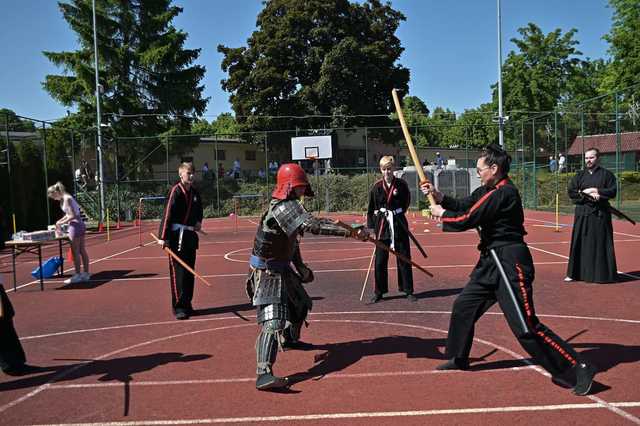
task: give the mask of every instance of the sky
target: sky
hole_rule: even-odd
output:
[[[438,105],[460,113],[489,101],[491,96],[490,85],[497,81],[498,69],[497,0],[391,0],[392,6],[407,17],[396,32],[405,50],[398,62],[411,71],[410,94],[423,100],[432,111]],[[45,75],[63,73],[42,55],[42,51],[65,51],[77,49],[77,41],[54,0],[4,0],[2,9],[5,16],[0,26],[0,108],[10,108],[20,115],[45,120],[53,120],[64,116],[69,108],[54,101],[42,87]],[[262,0],[174,0],[175,4],[185,9],[173,22],[175,27],[188,33],[186,48],[201,48],[201,54],[197,63],[205,66],[205,96],[210,97],[205,116],[210,121],[220,113],[232,111],[228,101],[228,94],[221,89],[220,81],[227,77],[220,67],[222,56],[216,49],[218,44],[234,47],[246,46],[246,41],[254,30],[257,15],[262,8]],[[612,11],[606,0],[501,0],[503,61],[515,46],[508,40],[519,37],[517,29],[533,21],[545,34],[559,28],[565,33],[574,27],[577,31],[578,48],[586,59],[607,58],[608,45],[602,38],[611,28]]]

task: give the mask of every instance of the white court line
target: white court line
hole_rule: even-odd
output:
[[[111,282],[142,281],[168,280],[169,276],[164,276],[142,277],[133,277],[129,278],[125,277],[118,278],[92,279],[85,282],[98,282],[107,280]],[[335,273],[366,272],[368,268],[347,268],[343,269],[336,269],[314,270],[314,274],[321,273]],[[203,274],[203,278],[215,278],[246,277],[248,274],[248,269],[247,272],[222,274]],[[455,265],[426,265],[430,269],[446,269],[469,268],[474,267],[476,264],[457,264]],[[534,265],[557,265],[566,264],[566,261],[549,261],[545,262],[535,262]],[[45,279],[43,283],[59,283],[63,278]],[[231,260],[232,262],[245,263],[249,263],[245,260]],[[314,264],[320,262],[329,262],[327,261],[309,261],[308,264]],[[389,270],[396,270],[398,267],[389,265]],[[336,262],[339,260],[333,260],[330,262]]]
[[[416,376],[438,374],[463,374],[466,372],[459,370],[440,371],[438,370],[420,370],[416,371],[393,371],[369,373],[337,373],[323,374],[322,379],[350,379],[373,378],[389,377]],[[129,386],[140,386],[144,387],[155,386],[207,385],[213,384],[254,382],[256,377],[247,377],[245,378],[231,378],[211,379],[189,380],[146,381],[133,381],[129,382]],[[51,385],[49,389],[71,389],[94,388],[122,387],[122,382],[111,382],[107,383],[101,382],[99,383],[89,383],[58,385]],[[495,369],[489,369],[474,371],[474,373],[483,374],[493,374],[514,371],[524,371],[533,369],[532,365],[515,367]]]
[[[539,251],[565,259],[570,259],[567,256],[557,253],[530,246],[531,249]],[[623,275],[630,277],[634,279],[640,280],[640,276],[624,272],[618,270],[617,273]]]
[[[422,330],[447,335],[447,330],[418,325],[384,321],[360,320],[352,320],[342,319],[340,320],[316,320],[316,322],[355,324],[364,324],[400,327]],[[111,352],[98,358],[92,361],[101,360],[132,349],[158,342],[205,332],[237,328],[254,324],[243,324],[238,326],[228,326],[194,331],[155,339]],[[52,383],[64,378],[73,372],[93,362],[89,361],[62,372],[47,382],[28,394],[0,407],[0,413],[8,408],[34,396],[39,393],[50,388]],[[529,365],[532,370],[546,377],[551,375],[537,366],[532,365],[530,361],[514,351],[502,346],[474,336],[473,341],[480,343],[501,351],[515,359]],[[639,425],[640,419],[625,411],[595,396],[589,395],[586,397],[597,403],[597,408],[605,408]],[[307,416],[271,416],[280,420],[292,417],[306,419]],[[370,417],[372,413],[358,413],[360,417]],[[320,414],[315,416],[334,416],[337,414]],[[384,412],[380,414],[388,417],[389,412]],[[181,420],[170,420],[174,422]],[[113,424],[111,423],[99,423],[103,424]],[[434,410],[424,410],[429,412]],[[529,407],[520,407],[525,409]],[[115,424],[122,424],[117,422]]]
[[[631,237],[640,238],[640,235],[630,234],[621,232],[613,231],[614,234],[616,234]],[[540,222],[548,224],[554,224],[554,226],[555,226],[554,222],[543,220],[538,219],[526,218],[525,221],[527,220]],[[567,224],[562,224],[560,225],[567,226],[571,226],[573,225]]]
[[[183,325],[180,323],[173,320],[168,321],[119,325],[87,329],[80,329],[30,336],[20,337],[21,341],[61,336],[65,335],[98,332],[131,328],[174,325]],[[450,315],[451,311],[437,311],[427,310],[405,311],[386,311],[345,311],[323,312],[309,312],[311,316],[353,315],[392,315],[396,314],[411,315]],[[640,324],[640,320],[627,319],[604,317],[595,317],[568,315],[552,314],[538,314],[536,316],[544,318],[596,321],[635,324]],[[191,318],[188,323],[208,322],[213,321],[234,320],[239,318],[233,316],[228,317],[200,318]],[[484,315],[503,316],[503,312],[495,312],[489,311]],[[248,318],[253,318],[257,315],[249,315],[243,315]]]
[[[102,261],[125,261],[148,260],[166,260],[168,256],[141,256],[137,257],[130,257],[105,259]],[[472,244],[453,244],[431,245],[422,245],[426,249],[455,248],[473,247],[477,247],[477,243]],[[370,252],[369,246],[365,247],[345,248],[331,249],[331,252],[352,252],[363,251]],[[539,245],[548,245],[569,244],[571,241],[544,241],[540,242],[527,242],[528,245],[534,244]],[[369,255],[362,257],[333,259],[329,260],[313,260],[309,263],[320,262],[330,262],[352,260],[360,259],[364,258],[369,259]],[[303,254],[314,253],[326,253],[328,249],[304,249]],[[198,254],[196,258],[220,257],[224,257],[226,254]],[[620,239],[614,241],[615,243],[628,242],[640,242],[640,239]],[[250,247],[234,251],[234,254],[242,250],[251,251]],[[245,259],[241,260],[233,259],[234,262],[243,262],[248,261]],[[37,261],[31,262],[22,262],[25,263],[37,263]]]
[[[102,258],[91,261],[89,264],[92,265],[99,262],[110,259],[113,257],[135,250],[139,249],[140,247],[139,245],[134,247]],[[40,280],[35,280],[19,286],[17,286],[17,290],[40,282]],[[73,268],[68,268],[63,271],[63,273],[73,270]],[[150,242],[144,245],[145,246],[156,244],[155,242]],[[44,280],[44,282],[49,282],[53,280]],[[13,291],[13,288],[11,288],[6,291]]]
[[[403,417],[416,417],[446,415],[504,413],[558,411],[584,409],[596,410],[595,409],[609,408],[599,403],[584,403],[580,404],[565,404],[518,406],[488,407],[421,410],[405,411],[365,412],[339,413],[297,415],[246,417],[230,417],[170,420],[149,420],[91,423],[73,423],[43,424],[37,426],[131,426],[152,425],[156,426],[165,425],[209,424],[228,423],[279,422],[349,419],[357,419]],[[608,403],[613,407],[619,407],[632,408],[640,406],[640,402],[630,401]]]
[[[251,326],[256,326],[253,324],[245,324],[240,325],[224,326],[211,329],[197,330],[153,339],[116,350],[98,357],[92,360],[80,363],[71,368],[62,371],[50,378],[46,383],[39,386],[37,388],[23,396],[11,401],[0,407],[0,413],[1,413],[14,406],[33,397],[43,391],[49,388],[51,384],[62,379],[70,374],[95,361],[99,361],[127,351],[151,344],[156,343],[175,338],[193,335],[205,332],[223,330]]]

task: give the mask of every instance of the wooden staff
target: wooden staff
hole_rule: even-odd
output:
[[[388,252],[392,254],[401,260],[412,265],[429,276],[433,278],[433,274],[428,271],[424,268],[413,261],[409,258],[401,254],[387,246],[385,244],[369,235],[366,241],[372,242],[379,248]],[[354,230],[351,226],[340,221],[336,220],[334,223],[338,226],[350,231],[351,231],[352,235]]]
[[[365,278],[362,288],[360,299],[360,301],[362,301],[364,294],[368,281],[375,255],[376,248],[374,247],[371,257],[370,261]]]
[[[412,141],[410,133],[405,120],[399,98],[397,93],[397,89],[392,89],[392,95],[396,110],[409,151],[420,180],[420,184],[430,183],[423,170]],[[431,193],[426,195],[430,205],[434,205],[438,204]]]
[[[213,286],[204,278],[200,275],[180,258],[168,247],[163,247],[163,250],[171,257],[181,265],[188,271],[198,278],[208,286],[211,287]],[[155,234],[151,233],[150,234],[156,242],[161,241]]]

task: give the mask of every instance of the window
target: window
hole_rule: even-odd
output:
[[[245,151],[245,160],[250,161],[255,161],[256,159],[256,151],[254,150],[249,150]]]
[[[218,149],[217,152],[217,160],[220,161],[226,160],[225,150],[221,149]]]

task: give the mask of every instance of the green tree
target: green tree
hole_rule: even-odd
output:
[[[509,53],[503,67],[503,88],[505,109],[510,117],[512,122],[545,111],[549,112],[555,110],[560,102],[567,102],[571,97],[571,81],[579,75],[584,61],[579,57],[583,54],[575,47],[580,43],[573,38],[578,30],[572,29],[564,34],[559,28],[545,35],[535,23],[529,23],[526,27],[518,28],[522,39],[515,38],[511,39],[518,49]],[[493,88],[493,98],[494,110],[497,110],[497,84]],[[507,147],[515,142],[507,141]],[[546,140],[540,136],[541,141]]]
[[[13,110],[5,108],[0,108],[0,128],[4,130],[6,125],[9,131],[20,132],[31,132],[35,131],[35,126],[32,121],[19,118]]]
[[[563,35],[561,30],[557,29],[545,35],[537,25],[530,22],[527,26],[519,29],[522,39],[515,38],[510,40],[519,48],[519,53],[510,52],[503,67],[503,88],[505,109],[513,111],[549,111],[554,109],[559,102],[568,99],[568,84],[582,62],[579,57],[583,54],[575,48],[580,43],[573,38],[578,30],[572,29]],[[494,98],[497,105],[497,87],[494,87]],[[522,114],[515,113],[512,118],[516,118]]]
[[[276,129],[333,125],[359,125],[388,123],[387,119],[368,120],[364,119],[344,119],[343,115],[366,115],[392,112],[391,88],[397,88],[406,91],[410,72],[397,63],[403,48],[395,33],[404,16],[389,5],[376,0],[353,3],[347,0],[267,0],[257,19],[257,28],[248,40],[246,47],[231,48],[219,44],[218,51],[225,55],[221,67],[229,77],[221,82],[223,89],[230,93],[230,100],[239,122],[249,129]],[[271,120],[263,116],[298,116],[302,115],[329,115],[333,120]]]
[[[102,113],[117,137],[180,133],[189,129],[191,120],[186,116],[202,115],[208,100],[202,97],[203,87],[200,83],[205,71],[204,67],[192,64],[199,57],[200,49],[184,49],[186,33],[175,28],[170,22],[183,11],[180,7],[172,6],[170,0],[98,0],[96,7],[100,86],[102,90]],[[47,75],[43,85],[53,98],[65,105],[77,107],[74,122],[84,129],[95,125],[95,77],[93,65],[93,33],[91,0],[72,0],[58,3],[64,18],[78,35],[79,47],[77,51],[55,52],[43,52],[47,58],[66,72],[61,75]],[[120,143],[120,153],[131,168],[158,144],[158,140],[144,142]],[[184,139],[170,139],[172,152],[188,148],[195,141]],[[151,157],[151,161],[163,161],[163,150],[158,150],[157,155]]]
[[[640,51],[639,47],[640,33],[640,0],[609,0],[609,4],[614,9],[612,27],[610,31],[604,38],[610,45],[609,50],[612,60],[606,78],[603,82],[603,86],[606,91],[625,88],[640,83]],[[635,94],[640,92],[637,88]]]

